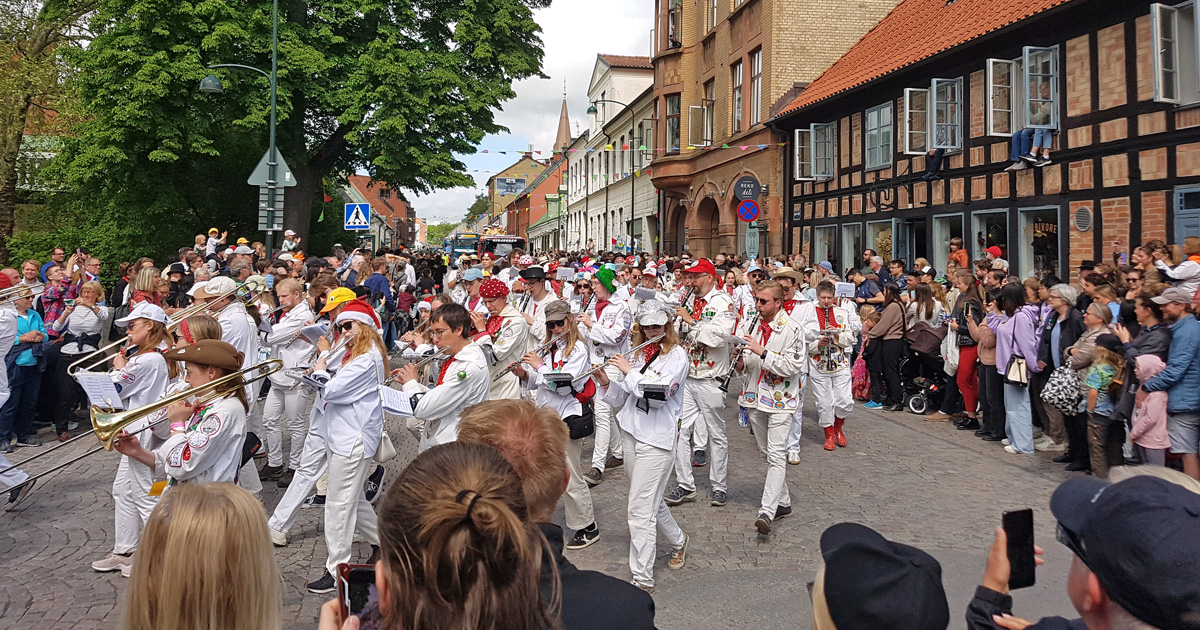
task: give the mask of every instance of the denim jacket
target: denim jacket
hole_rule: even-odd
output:
[[[1172,336],[1166,369],[1144,383],[1143,388],[1146,392],[1168,391],[1168,413],[1186,413],[1200,411],[1200,387],[1196,387],[1200,380],[1200,321],[1190,315],[1185,315],[1171,325]]]

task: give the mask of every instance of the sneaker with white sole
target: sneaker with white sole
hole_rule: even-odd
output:
[[[683,544],[680,548],[672,550],[669,557],[668,566],[669,569],[676,570],[683,568],[686,562],[686,552],[689,540],[689,536],[685,533],[685,539]]]
[[[1010,446],[1011,444],[1010,440],[1007,438],[1005,438],[1001,440],[1001,444],[1004,446]]]
[[[90,565],[96,572],[110,572],[122,570],[123,568],[132,566],[132,554],[126,555],[112,553],[103,559],[94,562]]]
[[[336,583],[331,574],[327,572],[323,572],[322,577],[315,581],[308,584],[306,589],[311,593],[322,594],[331,592],[336,589]]]
[[[654,586],[641,583],[635,579],[630,582],[635,586],[646,593],[653,595],[654,591]]]
[[[724,507],[727,503],[727,492],[722,490],[712,490],[710,505],[716,507]]]
[[[121,577],[125,578],[129,578],[131,576],[132,568],[132,563],[131,565],[125,566],[120,569],[120,573]]]
[[[287,534],[269,527],[270,539],[275,547],[286,547],[289,542]]]
[[[1040,444],[1035,443],[1035,450],[1043,452],[1051,452],[1055,453],[1064,452],[1067,450],[1067,445],[1058,443],[1057,443],[1052,440],[1044,444]]]
[[[769,534],[771,531],[771,525],[772,519],[764,512],[759,513],[754,523],[755,528],[759,534],[764,536]]]
[[[798,449],[796,450],[789,450],[787,457],[787,463],[790,465],[800,465],[800,453]]]
[[[302,508],[324,508],[326,497],[325,495],[314,494],[305,499],[302,504]]]
[[[688,490],[678,485],[676,488],[664,496],[664,502],[669,506],[677,506],[687,502],[694,502],[696,498],[697,494],[695,490]]]
[[[585,548],[593,544],[598,541],[600,533],[597,526],[594,523],[587,528],[579,530],[576,533],[565,545],[566,549],[576,550]]]
[[[599,469],[593,466],[588,472],[583,474],[582,477],[589,486],[595,486],[600,484],[603,479],[603,472]]]
[[[382,487],[385,476],[386,470],[382,465],[377,465],[375,469],[365,482],[364,489],[366,498],[369,503],[374,504],[381,495],[380,490]]]

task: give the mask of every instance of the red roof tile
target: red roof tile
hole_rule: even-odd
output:
[[[948,5],[946,0],[904,0],[869,31],[848,51],[779,112],[782,116],[891,73],[922,60],[1072,0],[957,0]]]
[[[628,68],[649,69],[653,69],[651,62],[649,57],[602,54],[598,56],[607,63],[611,67]]]

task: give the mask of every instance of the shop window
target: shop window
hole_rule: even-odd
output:
[[[1027,115],[1026,127],[1030,128],[1057,129],[1058,125],[1056,104],[1057,98],[1058,72],[1056,48],[1047,48],[1024,47],[1023,59],[1028,87],[1025,96],[1025,111]]]
[[[848,268],[858,266],[861,255],[866,248],[863,238],[863,227],[861,223],[850,223],[841,225],[841,253],[840,266],[835,263],[834,268],[839,274],[843,274]]]
[[[984,257],[984,252],[988,247],[997,246],[1001,248],[1004,259],[1008,259],[1010,247],[1008,241],[1008,215],[1006,210],[980,212],[973,214],[972,238],[974,254],[970,259],[977,260]]]
[[[963,239],[963,216],[959,214],[951,215],[935,216],[933,220],[933,245],[928,257],[935,268],[944,274],[946,270],[950,252],[950,243],[953,238]],[[963,248],[969,245],[963,242]],[[970,263],[970,255],[967,262]]]
[[[810,126],[812,146],[812,177],[822,179],[827,179],[835,176],[835,151],[836,123],[815,123]]]
[[[987,59],[987,129],[988,135],[999,136],[1011,135],[1016,128],[1013,120],[1014,98],[1014,84],[1013,80],[1016,63],[1009,60]]]
[[[812,134],[810,129],[797,129],[794,133],[793,151],[794,175],[794,180],[813,180],[812,144],[811,140]]]
[[[867,243],[866,248],[874,249],[885,261],[890,261],[893,257],[893,225],[891,220],[886,221],[867,222]],[[866,268],[866,263],[863,263],[863,267]]]
[[[893,153],[893,136],[892,132],[893,124],[892,103],[889,102],[867,110],[865,120],[866,169],[872,169],[883,168],[891,165]]]
[[[1155,3],[1151,7],[1152,40],[1156,42],[1154,60],[1154,86],[1155,100],[1183,105],[1200,102],[1200,86],[1198,82],[1198,40],[1194,6],[1191,2],[1174,6]]]
[[[934,133],[932,145],[934,149],[958,150],[962,147],[961,118],[962,90],[962,79],[933,79],[931,89],[933,101],[933,127]]]
[[[812,245],[811,264],[814,266],[822,261],[829,261],[833,263],[835,259],[834,254],[836,246],[837,228],[834,224],[825,226],[814,227],[812,233]]]
[[[1021,233],[1017,262],[1010,260],[1010,273],[1024,278],[1032,275],[1041,278],[1048,274],[1058,275],[1060,270],[1059,227],[1059,207],[1049,207],[1047,208],[1025,209],[1020,211]]]
[[[1186,238],[1192,236],[1200,236],[1200,187],[1188,187],[1175,189],[1175,229],[1174,242],[1181,242]]]
[[[904,93],[904,105],[905,120],[904,131],[904,150],[905,154],[921,155],[928,151],[928,136],[929,90],[917,88],[905,88]]]

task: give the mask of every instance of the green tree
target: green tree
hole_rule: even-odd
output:
[[[549,4],[548,0],[445,0],[381,3],[364,0],[293,0],[280,6],[279,117],[278,145],[299,185],[286,190],[284,225],[307,238],[324,179],[334,184],[359,168],[392,187],[420,193],[473,183],[455,154],[469,154],[485,135],[505,130],[494,121],[494,110],[514,96],[513,81],[541,74],[542,49],[532,10]],[[212,63],[233,63],[269,67],[271,3],[159,2],[148,0],[97,0],[92,42],[72,57],[80,69],[75,84],[87,115],[69,140],[58,168],[80,191],[106,209],[133,208],[151,220],[160,239],[183,229],[229,228],[234,235],[254,230],[257,190],[243,183],[266,147],[269,102],[265,79],[254,74],[219,71],[227,87],[222,95],[202,95],[196,88]]]
[[[468,209],[466,219],[468,222],[478,218],[488,211],[488,201],[486,195],[480,194],[475,199],[472,204]]]
[[[427,226],[427,243],[433,247],[440,247],[445,237],[453,232],[457,224],[453,223],[442,223],[434,225]]]

